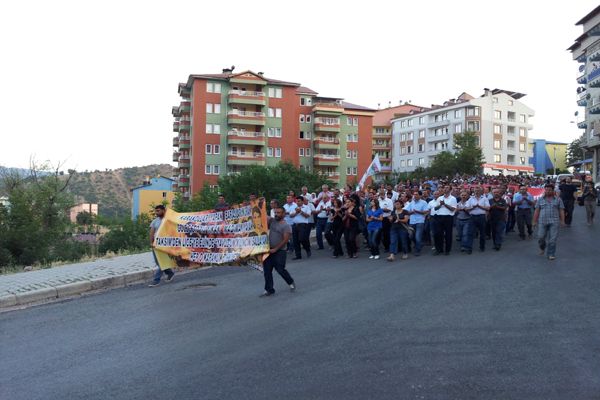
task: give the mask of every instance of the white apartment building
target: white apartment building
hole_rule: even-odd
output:
[[[456,99],[450,99],[442,105],[434,105],[425,111],[397,118],[392,120],[392,167],[395,172],[410,172],[419,167],[427,168],[438,154],[444,151],[454,152],[454,135],[469,131],[476,134],[485,159],[482,172],[492,174],[506,174],[533,173],[533,168],[530,164],[531,155],[528,146],[529,132],[534,128],[530,122],[535,112],[520,101],[524,94],[499,89],[489,90],[484,88],[484,94],[478,99],[464,92]]]

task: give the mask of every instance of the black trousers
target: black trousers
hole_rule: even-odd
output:
[[[435,222],[436,226],[434,238],[435,246],[436,250],[441,253],[444,252],[450,252],[452,247],[453,221],[454,217],[447,215],[436,215],[435,217],[436,221]]]
[[[357,252],[358,250],[356,244],[356,237],[358,233],[358,227],[352,227],[348,228],[344,228],[344,236],[346,245],[347,253],[349,257],[353,257]]]
[[[390,244],[390,235],[391,223],[387,217],[384,217],[382,223],[383,223],[381,237],[382,237],[382,241],[385,252],[389,252]]]
[[[527,227],[528,235],[531,236],[533,231],[532,230],[532,217],[531,208],[523,209],[517,209],[516,219],[520,238],[525,238],[525,226]]]
[[[565,216],[565,224],[567,225],[571,225],[572,221],[573,214],[574,208],[574,199],[570,199],[566,200],[563,199]]]
[[[292,226],[293,242],[296,257],[301,258],[301,247],[304,248],[309,257],[311,253],[309,238],[310,232],[310,227],[308,223],[296,223]]]
[[[333,255],[336,256],[343,256],[344,252],[342,247],[341,240],[344,232],[343,227],[339,227],[331,230],[330,236],[333,249]]]
[[[288,285],[289,285],[295,282],[285,267],[286,263],[286,255],[287,255],[285,250],[280,250],[275,253],[271,254],[263,263],[263,271],[265,282],[265,291],[271,293],[275,292],[274,288],[273,275],[273,269],[275,269]]]

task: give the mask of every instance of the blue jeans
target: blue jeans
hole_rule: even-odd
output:
[[[457,218],[456,221],[456,240],[460,242],[461,242],[461,248],[465,248],[463,242],[467,242],[468,235],[469,223],[470,218],[461,219]]]
[[[486,232],[486,215],[471,215],[468,226],[467,233],[467,238],[462,240],[461,246],[467,250],[471,251],[473,247],[473,242],[476,230],[479,234],[479,246],[480,250],[485,250]]]
[[[401,225],[393,223],[391,225],[390,234],[391,238],[390,251],[391,254],[398,254],[401,250],[403,254],[408,254],[408,246],[409,236],[407,230],[402,227]]]
[[[154,283],[159,283],[163,273],[167,274],[168,278],[174,275],[174,272],[170,268],[163,271],[160,267],[155,253],[154,249],[152,249],[152,253],[156,266],[157,264],[157,269],[154,275],[153,280]]]
[[[502,220],[490,220],[492,239],[494,244],[494,248],[500,248],[502,244],[506,229],[506,221]]]
[[[541,250],[546,250],[547,256],[555,256],[556,248],[556,242],[558,234],[559,223],[558,222],[554,223],[544,224],[539,224],[537,229],[538,241],[539,246]]]
[[[422,248],[423,242],[422,244],[422,239],[424,227],[424,223],[418,223],[416,224],[411,224],[410,226],[414,229],[415,253],[416,254],[420,254]]]
[[[316,239],[319,250],[324,248],[323,239],[323,234],[326,230],[327,222],[327,218],[318,218],[317,216],[316,221]]]
[[[371,253],[371,255],[378,255],[380,254],[379,247],[382,228],[372,230],[368,230],[368,240]]]

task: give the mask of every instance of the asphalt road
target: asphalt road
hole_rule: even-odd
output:
[[[534,241],[519,242],[511,235],[502,251],[433,257],[429,255],[393,263],[368,260],[363,252],[357,260],[331,259],[325,253],[315,251],[311,261],[289,262],[289,269],[299,285],[296,293],[290,293],[282,280],[275,276],[277,295],[259,299],[263,283],[260,273],[244,268],[224,267],[177,276],[175,282],[152,289],[142,285],[0,315],[0,400],[64,399],[514,399],[600,399],[600,240],[600,226],[581,226],[583,210],[578,207],[575,221],[581,225],[561,230],[556,261],[539,257]]]

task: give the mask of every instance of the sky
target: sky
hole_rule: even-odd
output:
[[[325,96],[341,97],[350,102],[375,108],[410,100],[415,104],[426,106],[456,97],[464,91],[479,97],[485,88],[500,88],[527,94],[521,101],[536,111],[530,137],[569,142],[581,134],[574,122],[578,65],[566,50],[583,31],[573,24],[597,6],[597,0],[552,1],[548,2],[505,0],[501,2],[456,0],[452,1],[301,1],[134,1],[1,1],[0,5],[0,166],[28,167],[32,157],[39,162],[47,160],[81,171],[172,162],[172,106],[180,104],[176,86],[191,74],[216,73],[233,64],[237,71],[263,71],[267,77],[301,83]]]

